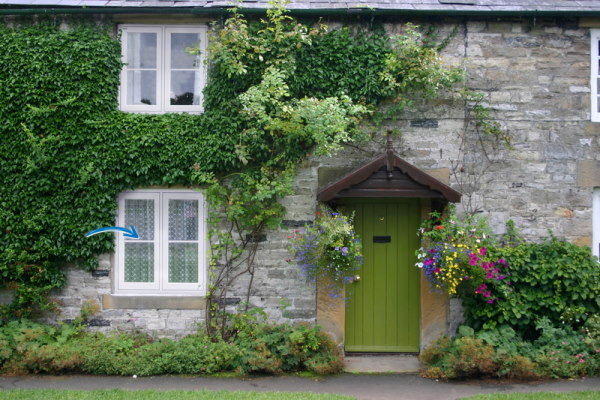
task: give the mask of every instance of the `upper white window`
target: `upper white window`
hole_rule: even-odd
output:
[[[591,47],[591,83],[590,81],[591,89],[591,120],[595,122],[600,122],[600,103],[599,99],[600,93],[599,94],[600,78],[600,48],[599,44],[600,38],[600,29],[593,29],[590,31]]]
[[[206,291],[206,254],[205,231],[206,219],[203,195],[199,192],[172,190],[138,190],[121,193],[118,200],[118,226],[129,227],[134,226],[139,236],[137,239],[127,238],[121,234],[117,235],[116,258],[116,293],[157,295],[164,294],[189,295],[204,295]]]
[[[202,91],[206,79],[205,75],[204,58],[207,43],[206,26],[200,25],[195,26],[127,25],[121,25],[122,57],[125,64],[121,75],[120,106],[123,111],[154,112],[202,112]],[[191,48],[200,48],[200,55],[192,55],[187,51]]]

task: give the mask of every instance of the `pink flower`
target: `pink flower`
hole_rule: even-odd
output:
[[[585,362],[583,358],[582,357],[579,361],[579,363],[584,363]]]
[[[568,364],[572,363],[570,361],[566,361],[567,365]]]
[[[483,248],[479,249],[479,252],[481,256],[485,256],[486,252],[486,248],[485,247],[481,247]]]
[[[490,299],[488,300],[487,301],[488,304],[493,304],[494,302],[494,300],[492,299]]]
[[[560,343],[564,345],[567,343],[564,341],[563,341]]]
[[[489,298],[491,295],[490,291],[486,291],[484,295],[486,298]]]
[[[498,259],[497,263],[498,261],[498,263],[506,266],[506,260],[503,258],[499,258],[501,259]]]
[[[469,276],[464,276],[464,280],[468,280],[469,278]]]

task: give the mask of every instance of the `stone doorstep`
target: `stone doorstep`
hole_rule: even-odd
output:
[[[415,373],[419,371],[420,367],[420,363],[417,355],[411,354],[402,354],[360,355],[347,354],[344,359],[344,371],[356,373]]]

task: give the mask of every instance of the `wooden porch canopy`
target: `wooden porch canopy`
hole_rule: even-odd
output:
[[[461,194],[457,191],[397,156],[392,150],[388,149],[384,154],[367,164],[358,168],[339,179],[329,184],[318,192],[317,200],[325,202],[341,198],[356,197],[382,197],[397,198],[401,197],[424,198],[430,198],[455,203],[460,201]]]

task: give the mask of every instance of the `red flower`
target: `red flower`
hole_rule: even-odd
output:
[[[434,228],[438,230],[444,229],[443,225],[439,225]]]

